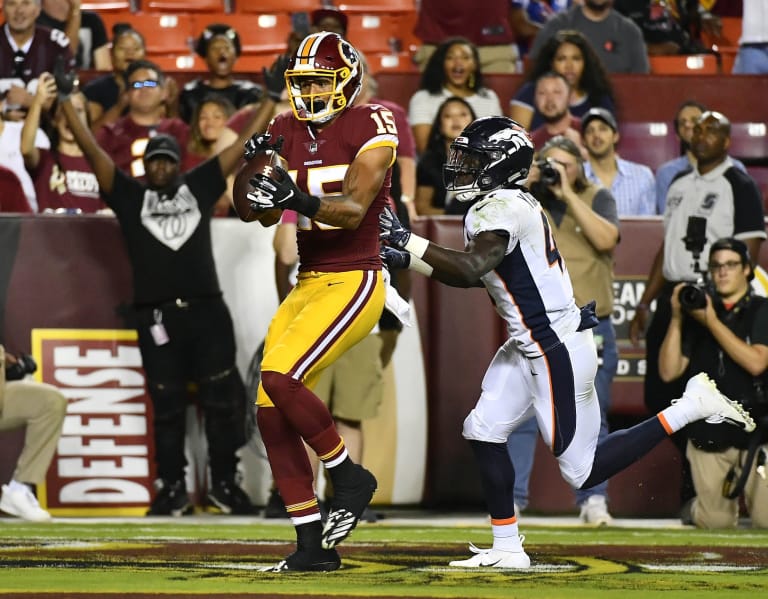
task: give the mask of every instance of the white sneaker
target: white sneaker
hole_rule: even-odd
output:
[[[599,526],[603,526],[612,524],[613,520],[607,509],[607,504],[605,496],[599,495],[593,495],[588,497],[586,501],[581,505],[580,520],[585,523]]]
[[[473,568],[485,567],[504,568],[526,569],[530,567],[530,558],[521,547],[520,551],[505,551],[497,549],[480,549],[470,543],[469,547],[474,556],[464,560],[451,561],[449,565],[454,567]],[[525,537],[520,536],[521,544]]]
[[[8,485],[2,485],[2,498],[0,498],[0,510],[8,514],[19,517],[25,520],[40,522],[50,520],[51,516],[47,511],[41,508],[36,498],[31,491],[26,485],[15,486],[12,488]]]
[[[705,373],[701,372],[689,379],[682,397],[672,401],[672,404],[682,404],[690,408],[694,416],[693,421],[703,419],[712,423],[727,422],[736,426],[747,432],[752,432],[756,427],[754,420],[739,402],[729,399],[720,392],[715,384]]]

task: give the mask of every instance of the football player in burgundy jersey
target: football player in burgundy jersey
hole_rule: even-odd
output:
[[[41,9],[40,0],[6,0],[2,7],[5,20],[0,35],[0,94],[6,94],[4,101],[4,111],[12,109],[25,111],[32,103],[37,78],[44,72],[52,73],[57,59],[60,55],[69,68],[74,67],[75,61],[69,46],[69,41],[64,32],[35,25]]]
[[[514,468],[505,445],[510,432],[534,413],[543,439],[557,459],[563,477],[574,488],[589,488],[627,467],[668,436],[694,421],[714,416],[750,431],[756,424],[740,404],[723,396],[703,372],[689,379],[683,397],[657,415],[629,429],[615,431],[599,441],[600,409],[594,385],[598,357],[591,328],[598,324],[593,301],[580,309],[576,304],[567,267],[550,232],[550,226],[542,207],[525,186],[533,156],[533,145],[525,129],[508,117],[488,117],[475,120],[453,141],[444,173],[447,189],[457,192],[457,200],[472,202],[464,221],[465,251],[444,248],[415,235],[403,227],[389,209],[381,217],[382,239],[390,245],[385,251],[390,267],[407,267],[454,287],[485,286],[499,315],[506,321],[509,337],[495,355],[482,381],[480,398],[464,422],[463,435],[471,445],[483,485],[492,526],[493,547],[481,550],[471,544],[472,558],[450,562],[450,566],[466,568],[490,567],[528,569],[531,562],[524,550],[514,509]],[[565,177],[564,166],[558,165],[561,177]]]
[[[341,562],[335,546],[353,530],[378,485],[375,476],[351,460],[326,405],[311,391],[322,370],[368,334],[383,312],[385,291],[379,254],[378,218],[388,200],[392,165],[396,157],[397,131],[391,111],[380,105],[352,105],[360,91],[363,74],[358,52],[336,33],[322,32],[307,35],[292,57],[285,74],[292,110],[276,116],[268,129],[272,141],[283,137],[282,156],[287,160],[289,172],[278,169],[278,179],[259,175],[251,178],[252,191],[248,194],[252,207],[291,209],[299,213],[298,238],[300,264],[297,284],[279,307],[267,333],[257,403],[257,419],[276,483],[297,532],[297,550],[270,570],[277,572],[295,570],[336,570]],[[312,471],[302,439],[310,446],[328,470],[335,492],[324,528],[313,487]],[[253,140],[251,150],[255,152],[259,140]]]

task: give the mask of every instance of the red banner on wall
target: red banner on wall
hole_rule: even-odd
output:
[[[33,329],[32,334],[32,350],[39,368],[36,374],[38,380],[57,386],[69,401],[61,436],[44,485],[38,486],[40,504],[55,516],[144,515],[150,500],[153,476],[154,450],[151,434],[151,402],[146,391],[145,379],[135,331],[119,330],[57,329]]]

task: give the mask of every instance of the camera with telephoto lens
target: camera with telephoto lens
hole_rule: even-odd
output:
[[[682,239],[686,249],[693,255],[694,261],[692,266],[695,273],[699,274],[700,278],[694,283],[688,283],[681,288],[678,297],[682,308],[688,311],[698,309],[705,308],[707,304],[706,298],[709,287],[706,282],[706,272],[699,267],[699,259],[707,241],[706,233],[707,219],[703,217],[690,216],[687,223],[686,236]]]
[[[29,354],[20,354],[16,356],[16,362],[12,364],[8,362],[7,356],[6,360],[5,376],[7,381],[21,380],[29,374],[33,374],[37,369],[37,365],[34,359]]]
[[[540,170],[540,181],[548,186],[552,185],[556,185],[560,183],[560,173],[554,165],[554,162],[548,158],[538,160],[535,164]]]

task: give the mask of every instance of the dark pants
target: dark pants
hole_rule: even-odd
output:
[[[188,305],[180,307],[172,303],[136,309],[140,348],[154,410],[153,419],[157,476],[168,481],[183,480],[186,463],[184,448],[186,411],[191,391],[196,389],[198,401],[204,415],[211,473],[214,483],[224,480],[234,480],[238,459],[235,452],[246,443],[246,412],[248,404],[244,385],[235,363],[235,344],[233,326],[229,310],[221,298],[188,300]],[[168,343],[157,346],[150,332],[150,327],[156,322],[155,310],[160,310],[162,321],[170,339]]]

